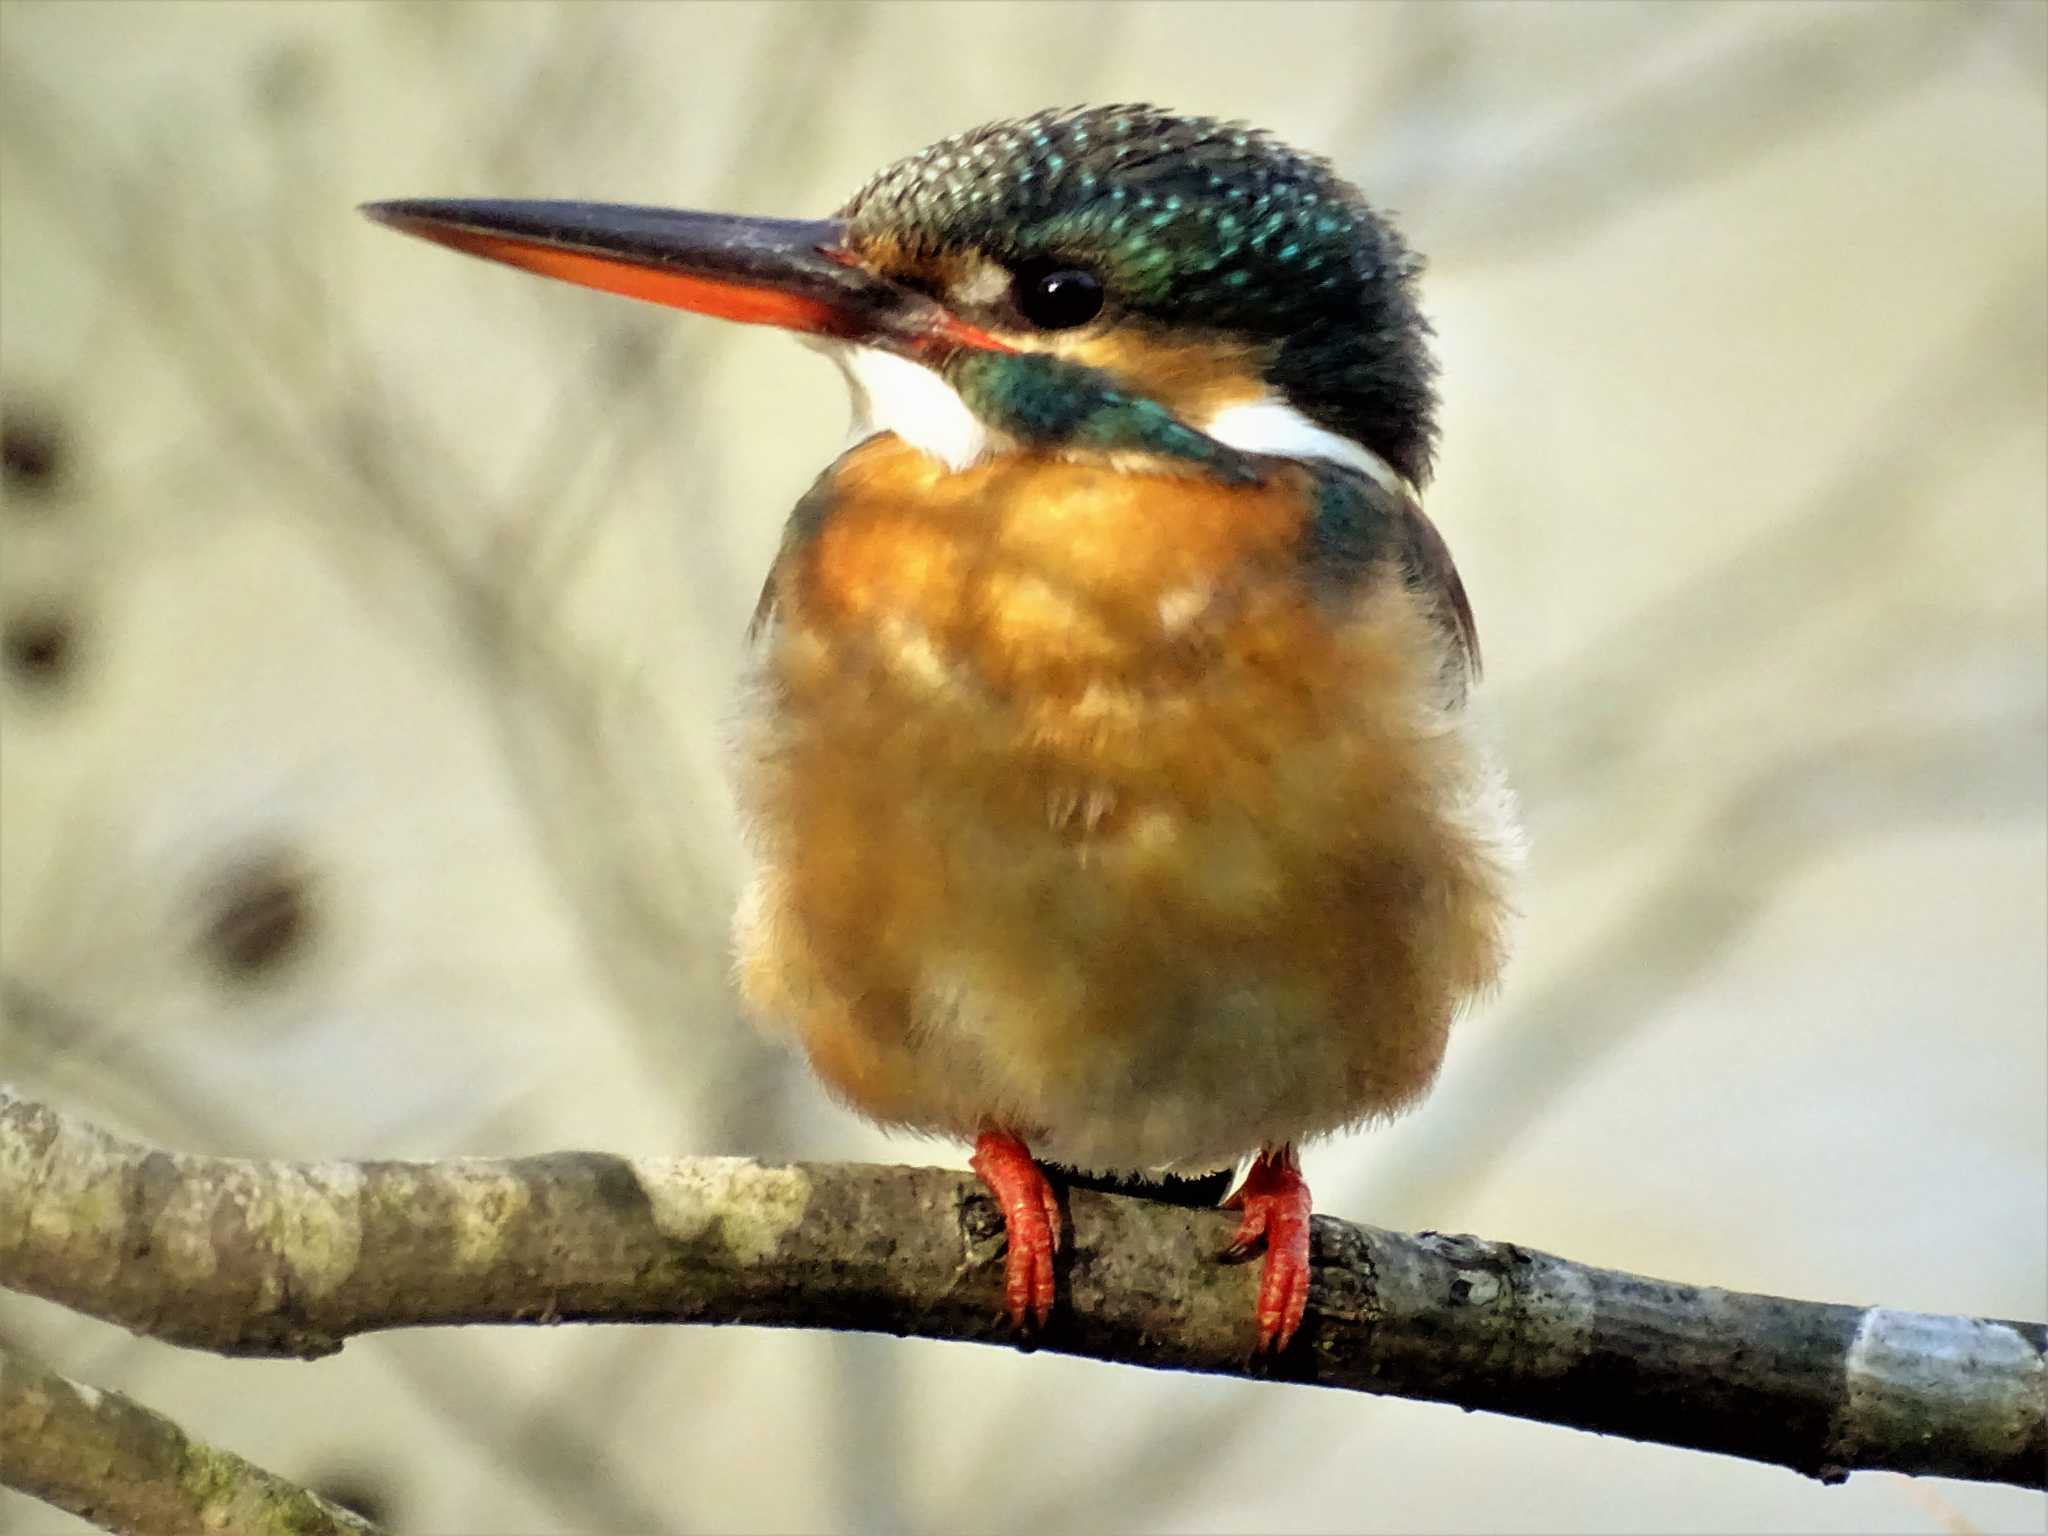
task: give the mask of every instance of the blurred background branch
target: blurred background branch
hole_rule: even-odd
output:
[[[220,1449],[197,1442],[169,1420],[117,1394],[106,1394],[53,1372],[0,1347],[0,1483],[113,1531],[141,1536],[208,1536],[226,1529],[253,1536],[375,1536],[378,1528],[347,1510]]]

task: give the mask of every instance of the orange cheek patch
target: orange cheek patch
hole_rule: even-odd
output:
[[[1126,324],[1056,347],[1060,354],[1108,373],[1129,388],[1160,402],[1184,421],[1198,426],[1224,407],[1256,399],[1267,392],[1263,381],[1269,360],[1264,350],[1239,343],[1208,339],[1172,340],[1141,325]]]

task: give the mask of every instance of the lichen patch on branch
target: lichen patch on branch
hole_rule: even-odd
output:
[[[508,1228],[526,1216],[533,1204],[529,1183],[490,1163],[465,1161],[446,1165],[442,1176],[452,1261],[462,1270],[485,1271],[497,1261],[508,1240]]]
[[[776,1254],[803,1220],[811,1204],[812,1184],[802,1170],[790,1167],[769,1167],[744,1158],[701,1158],[636,1164],[657,1229],[666,1237],[681,1243],[697,1243],[711,1232],[740,1265],[756,1265]]]
[[[1845,1361],[1846,1389],[1830,1441],[1831,1460],[1842,1469],[1886,1463],[1896,1447],[1921,1444],[1938,1437],[1956,1448],[1980,1451],[2024,1440],[2030,1424],[2039,1422],[2048,1393],[2048,1358],[2015,1326],[2007,1322],[1872,1307],[1865,1312]]]

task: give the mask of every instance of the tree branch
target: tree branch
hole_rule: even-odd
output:
[[[227,1452],[191,1438],[173,1422],[117,1393],[103,1393],[54,1373],[0,1346],[0,1482],[111,1530],[161,1536],[215,1536],[224,1531],[256,1536],[377,1536],[377,1527],[313,1493]]]
[[[727,1158],[632,1160],[596,1153],[434,1163],[287,1163],[173,1155],[136,1146],[0,1088],[0,1283],[169,1341],[228,1354],[322,1356],[354,1334],[395,1327],[473,1323],[709,1322],[855,1329],[1005,1343],[997,1320],[1002,1219],[971,1177],[939,1170],[843,1165],[768,1166]],[[1311,1316],[1293,1350],[1269,1367],[1249,1365],[1256,1267],[1218,1263],[1233,1226],[1227,1215],[1078,1190],[1065,1192],[1071,1241],[1062,1257],[1062,1310],[1043,1342],[1048,1350],[1150,1367],[1272,1377],[1422,1399],[1772,1463],[1832,1481],[1866,1468],[2040,1486],[2048,1481],[2048,1330],[2040,1325],[1793,1301],[1597,1270],[1506,1243],[1426,1233],[1414,1237],[1318,1217]]]

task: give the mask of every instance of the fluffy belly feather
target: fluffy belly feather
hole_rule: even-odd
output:
[[[1048,1156],[1093,1167],[1213,1166],[1252,1151],[1398,1110],[1435,1074],[1454,1008],[1497,973],[1511,827],[1504,798],[1442,697],[1442,638],[1398,579],[1375,582],[1337,615],[1294,574],[1283,508],[1175,482],[1170,529],[1128,499],[1134,477],[1055,466],[1040,495],[994,494],[948,506],[899,482],[917,471],[892,458],[847,485],[829,520],[785,553],[747,741],[746,789],[759,864],[738,937],[744,991],[759,1011],[792,1026],[824,1080],[855,1107],[885,1122],[970,1137],[987,1124],[1017,1131]]]

